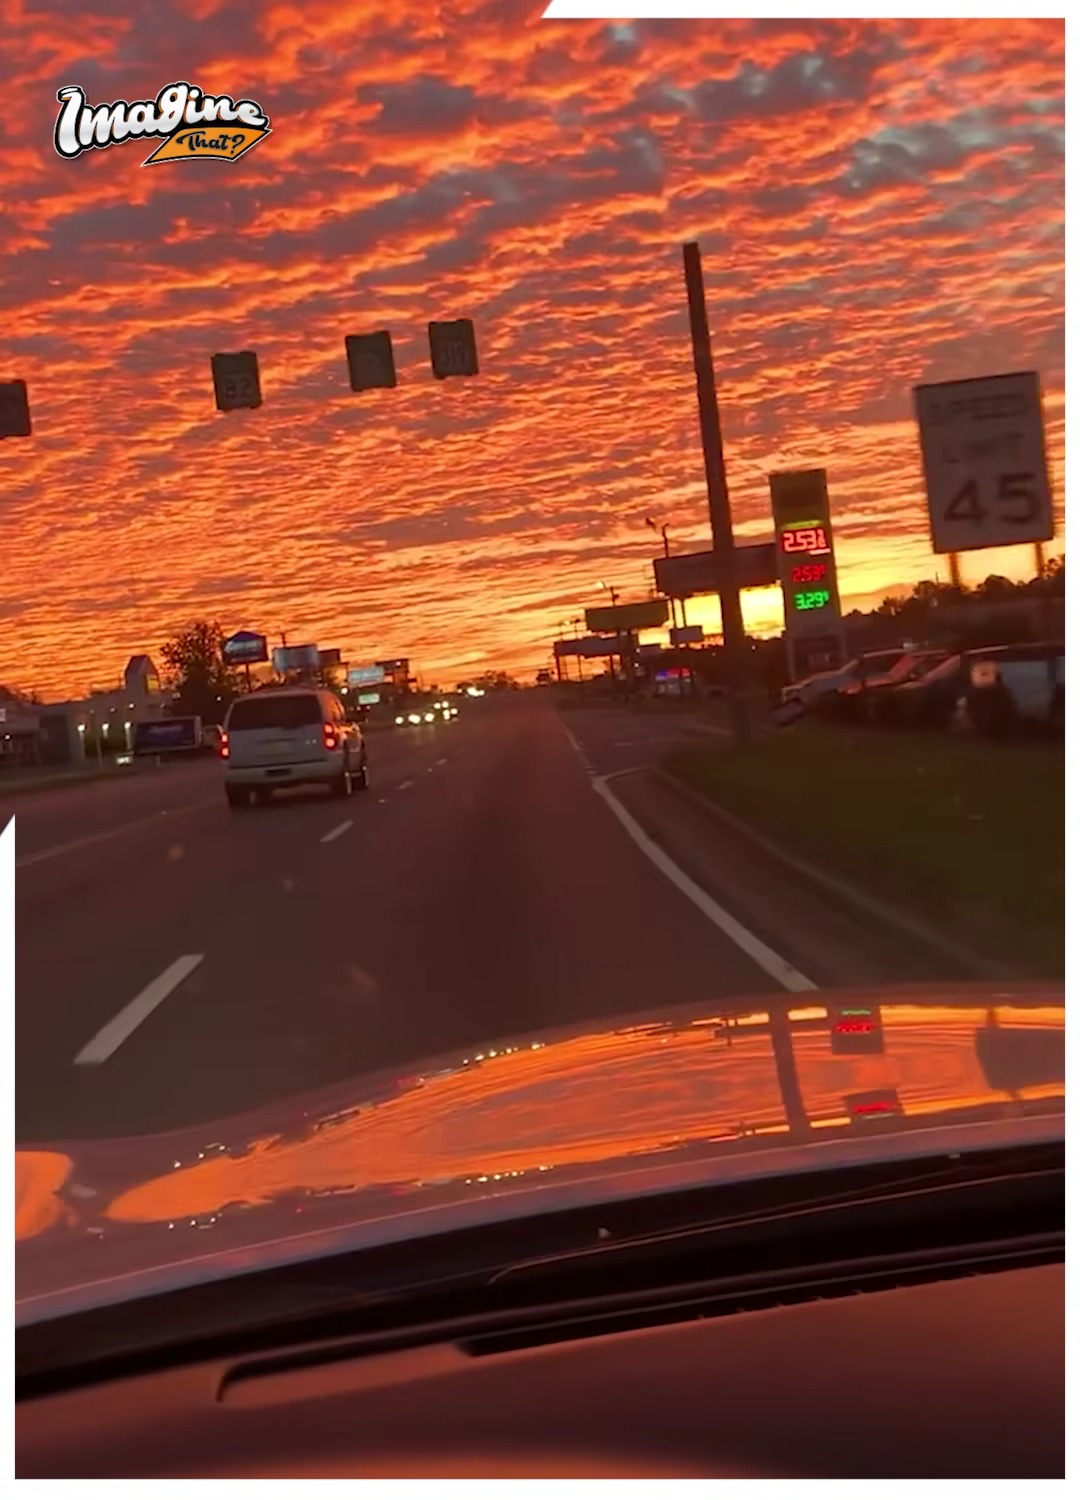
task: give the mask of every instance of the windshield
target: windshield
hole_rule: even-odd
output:
[[[1061,1104],[1056,1074],[1019,1097],[986,1081],[984,1029],[1059,1030],[1064,967],[1065,670],[971,674],[978,653],[1065,641],[1064,24],[1059,20],[728,18],[545,16],[546,0],[256,5],[242,0],[41,0],[2,8],[0,168],[0,834],[0,961],[10,958],[20,1214],[18,1298],[61,1318],[82,1295],[135,1303],[133,1278],[230,1276],[265,1254],[328,1254],[339,1230],[385,1246],[551,1204],[685,1184],[798,1173],[824,1140],[835,1155],[916,1152],[927,1131],[1014,1126]]]
[[[317,697],[311,694],[286,695],[269,693],[252,695],[235,702],[230,709],[227,722],[228,733],[259,729],[291,729],[322,723],[322,706]]]

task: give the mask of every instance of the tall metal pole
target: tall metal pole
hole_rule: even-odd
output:
[[[682,246],[693,350],[700,424],[714,552],[716,557],[725,653],[731,680],[732,729],[737,742],[747,740],[750,728],[746,690],[746,642],[737,577],[735,547],[705,299],[700,248],[695,241]]]

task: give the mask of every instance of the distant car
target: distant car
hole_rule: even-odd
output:
[[[401,727],[414,726],[452,720],[458,716],[458,709],[447,700],[442,700],[402,712],[395,716],[395,725]]]
[[[805,707],[809,707],[826,693],[841,691],[863,679],[886,672],[907,653],[902,649],[871,652],[856,656],[839,668],[815,674],[783,688],[781,695],[782,704],[800,703]]]
[[[222,726],[215,724],[205,724],[202,729],[202,749],[220,755],[223,733]]]
[[[291,688],[280,690],[266,690],[237,699],[229,709],[224,728],[220,753],[224,764],[226,797],[231,808],[245,807],[252,801],[267,802],[275,790],[305,785],[325,785],[335,796],[346,797],[356,788],[366,790],[369,784],[366,743],[360,726],[348,720],[341,702],[333,693],[318,689]]]

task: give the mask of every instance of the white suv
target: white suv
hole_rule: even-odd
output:
[[[265,689],[239,698],[231,705],[225,722],[220,753],[224,764],[226,797],[231,808],[247,806],[253,800],[266,803],[276,788],[315,784],[326,785],[335,796],[347,797],[355,787],[366,791],[368,784],[367,752],[361,728],[348,719],[339,700],[331,693],[316,688]]]

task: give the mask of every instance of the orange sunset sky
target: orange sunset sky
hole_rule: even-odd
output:
[[[443,684],[492,666],[528,676],[544,664],[559,622],[602,600],[601,577],[629,598],[646,594],[655,547],[644,516],[667,520],[677,550],[700,548],[708,532],[680,245],[701,242],[736,528],[742,541],[767,537],[769,469],[821,465],[828,469],[844,605],[863,606],[946,568],[929,550],[911,385],[1032,367],[1041,373],[1061,551],[1064,441],[1064,22],[1052,21],[543,22],[543,0],[318,0],[257,4],[233,0],[0,0],[0,378],[27,380],[35,435],[0,443],[0,682],[57,696],[112,682],[134,651],[157,653],[173,627],[197,616],[339,648],[350,661],[402,654]],[[135,141],[63,160],[53,148],[57,88],[79,84],[92,104],[151,98],[179,79],[261,104],[273,132],[239,160],[141,164],[156,142]],[[436,383],[427,358],[427,320],[460,316],[476,320],[481,377]],[[343,336],[386,327],[395,339],[399,388],[354,396],[348,388]],[[257,349],[265,404],[256,412],[217,413],[209,376],[211,352]],[[965,556],[964,577],[1031,572],[1031,548]],[[773,591],[743,595],[750,629],[776,629],[779,599]],[[696,602],[689,619],[715,623],[715,605]]]

